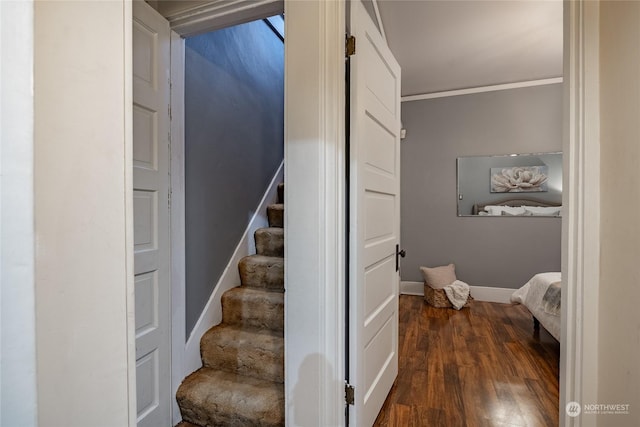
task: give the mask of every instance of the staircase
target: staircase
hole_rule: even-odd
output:
[[[222,323],[213,327],[203,335],[200,345],[203,367],[187,377],[178,389],[176,397],[184,421],[177,427],[198,426],[202,427],[225,426],[284,426],[284,231],[283,227],[284,201],[284,184],[278,184],[278,203],[268,206],[269,227],[260,229],[255,232],[256,255],[247,256],[239,262],[241,285],[224,293],[222,297]]]

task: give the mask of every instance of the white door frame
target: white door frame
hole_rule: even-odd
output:
[[[1,95],[0,120],[0,251],[0,335],[2,339],[0,346],[2,365],[0,372],[0,425],[22,425],[32,427],[37,426],[37,415],[34,410],[37,404],[36,371],[35,265],[34,190],[34,100],[32,95],[34,51],[34,3],[30,0],[18,2],[0,2],[0,89]]]
[[[339,425],[344,421],[337,419],[343,407],[340,376],[323,376],[328,368],[342,371],[344,364],[342,319],[343,315],[341,261],[344,224],[344,200],[340,178],[343,174],[344,124],[336,115],[344,106],[342,81],[344,74],[342,59],[345,2],[341,1],[327,5],[310,2],[285,1],[287,42],[285,60],[286,105],[297,108],[286,108],[285,150],[288,206],[286,246],[288,259],[287,283],[296,284],[287,290],[287,303],[285,307],[287,350],[285,383],[288,425],[297,425],[298,403],[295,395],[301,393],[308,398],[305,408],[309,416],[318,415],[322,425]],[[597,345],[599,266],[599,209],[584,209],[588,206],[599,206],[599,126],[598,71],[599,67],[598,40],[599,15],[597,2],[565,0],[564,49],[565,74],[564,129],[564,203],[568,208],[563,218],[562,251],[563,292],[570,304],[563,304],[560,387],[560,420],[562,426],[580,425],[581,420],[566,416],[563,406],[570,401],[591,402],[597,395]],[[302,377],[302,373],[311,371],[319,375]],[[309,307],[309,301],[317,301],[316,307]]]
[[[345,1],[287,1],[285,5],[285,197],[287,205],[285,224],[285,257],[287,264],[285,276],[285,387],[287,426],[312,425],[335,426],[344,424],[345,307],[344,292],[346,268],[344,260],[345,238],[345,63],[344,59]]]
[[[344,424],[344,179],[344,114],[345,108],[344,57],[345,4],[343,0],[334,2],[284,2],[286,16],[285,71],[285,166],[287,207],[285,245],[287,264],[286,276],[285,335],[285,393],[287,397],[287,425],[315,423],[328,426]],[[201,7],[196,11],[178,13],[168,19],[179,23],[174,29],[185,37],[258,18],[256,8],[246,6],[249,2],[236,2],[235,7],[215,8],[215,0],[210,7]],[[180,385],[184,350],[184,235],[175,230],[172,236],[173,292],[173,389]],[[183,107],[179,100],[184,88],[174,86],[172,92],[172,127],[172,227],[183,228],[184,221],[183,178],[184,145],[182,138]],[[172,78],[184,69],[182,40],[177,35],[172,38],[172,46],[180,56],[172,56]],[[259,11],[282,12],[282,0],[263,0],[259,2]],[[318,304],[309,304],[310,298]],[[286,105],[296,105],[294,110]]]
[[[171,31],[170,51],[171,77],[171,85],[170,98],[171,102],[170,127],[171,138],[170,147],[170,189],[171,283],[171,323],[172,327],[171,340],[171,387],[172,396],[176,395],[177,390],[184,378],[186,335],[186,283],[185,210],[185,156],[184,133],[184,45],[184,40],[175,31]],[[172,416],[174,425],[182,418],[175,397],[172,401]]]
[[[560,373],[560,426],[595,426],[596,417],[570,418],[564,409],[569,402],[588,403],[597,402],[598,386],[598,310],[600,243],[600,207],[599,50],[599,2],[564,0],[564,100],[563,171],[563,197],[562,258],[563,290]]]
[[[196,5],[176,2],[158,5],[171,27],[171,167],[171,200],[170,219],[171,223],[172,339],[171,382],[172,393],[174,397],[183,380],[191,371],[187,353],[186,316],[186,288],[185,203],[185,157],[184,120],[185,38],[227,27],[282,13],[283,4],[282,0],[262,0],[250,2],[244,0],[232,2],[214,0]],[[173,398],[172,407],[172,418],[174,424],[182,420],[177,403]],[[168,10],[161,9],[169,6]]]

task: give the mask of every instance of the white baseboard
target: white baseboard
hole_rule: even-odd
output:
[[[200,340],[204,333],[213,326],[219,324],[222,320],[221,298],[224,292],[232,288],[240,285],[238,266],[239,261],[245,256],[255,253],[254,232],[259,228],[268,227],[268,221],[266,213],[268,205],[276,202],[278,183],[283,182],[284,168],[284,163],[281,163],[244,233],[221,277],[216,285],[212,294],[188,339],[185,348],[183,378],[202,366],[200,351]]]
[[[424,282],[404,281],[400,281],[400,294],[409,295],[424,296]]]
[[[506,288],[487,287],[479,286],[470,286],[471,290],[470,291],[473,298],[479,301],[493,302],[502,303],[510,303],[511,296],[516,289]]]
[[[475,300],[489,302],[506,303],[510,303],[510,297],[516,289],[478,286],[470,286],[470,293]],[[401,281],[400,286],[400,294],[411,295],[415,295],[424,296],[424,282],[406,281]]]

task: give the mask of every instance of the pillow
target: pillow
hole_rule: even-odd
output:
[[[484,209],[488,214],[489,215],[493,215],[498,216],[496,215],[501,215],[502,211],[501,207],[500,206],[487,205]]]
[[[446,266],[442,266],[430,268],[426,267],[420,267],[424,280],[432,289],[441,289],[457,280],[455,273],[455,266],[453,263]]]
[[[525,206],[525,210],[529,215],[538,216],[559,216],[561,212],[561,206],[553,207],[543,207]]]
[[[515,213],[511,213],[507,211],[502,211],[501,215],[504,216],[531,216],[532,214],[526,210],[522,212],[518,211]]]
[[[525,214],[525,207],[521,206],[519,207],[503,206],[499,206],[489,205],[485,207],[485,211],[489,212],[489,215],[496,216],[501,216],[504,211],[511,215],[521,215]]]

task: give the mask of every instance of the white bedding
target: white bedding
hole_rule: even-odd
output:
[[[532,314],[552,336],[559,341],[561,327],[559,315],[553,315],[545,311],[542,300],[549,286],[553,283],[561,281],[561,273],[557,272],[538,273],[532,278],[522,287],[514,292],[511,297],[511,303],[520,303],[526,306]]]

